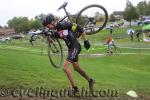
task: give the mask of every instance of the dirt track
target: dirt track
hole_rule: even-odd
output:
[[[0,100],[150,100],[150,96],[146,97],[142,97],[142,96],[137,98],[125,97],[117,97],[111,98],[99,97],[93,98],[95,97],[63,97],[59,98],[49,97],[45,98],[41,97],[21,97],[23,98],[9,96],[7,97],[0,97]]]

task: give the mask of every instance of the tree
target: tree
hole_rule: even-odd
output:
[[[136,10],[136,9],[129,0],[127,0],[126,6],[123,16],[124,14],[124,19],[130,22],[130,28],[131,26],[131,21],[135,19],[138,19],[139,16]]]
[[[25,32],[29,31],[30,27],[30,22],[27,17],[14,17],[14,18],[9,20],[7,23],[10,28],[14,28],[16,31],[17,32]]]
[[[114,22],[116,19],[114,15],[115,14],[111,14],[109,20],[110,22]]]
[[[95,12],[94,19],[96,22],[100,22],[105,20],[105,19],[104,15],[99,12]]]
[[[46,15],[42,13],[42,14],[35,16],[35,19],[41,21],[46,17]]]
[[[146,1],[142,1],[138,3],[137,6],[137,10],[139,15],[146,15],[144,16],[150,15],[150,2],[147,3]]]
[[[145,15],[150,15],[150,1],[146,4],[145,11]]]
[[[138,3],[136,9],[137,7],[137,11],[139,15],[145,15],[145,14],[144,10],[147,4],[146,5],[146,1],[142,1]]]
[[[35,30],[42,28],[42,26],[43,26],[41,21],[36,19],[34,21],[33,18],[30,22],[30,29],[37,29]]]

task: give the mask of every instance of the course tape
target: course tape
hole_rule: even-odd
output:
[[[45,50],[41,51],[39,48],[39,50],[35,49],[28,48],[16,46],[12,46],[0,45],[0,49],[4,49],[2,50],[7,49],[16,50],[20,50],[28,52],[37,53],[41,53],[42,52],[42,54],[47,54],[47,51],[43,51]],[[79,55],[90,55],[97,56],[106,55],[102,53],[100,54],[91,54],[83,53]],[[106,47],[104,48],[92,48],[88,51],[86,51],[90,53],[90,51],[99,50],[108,48]],[[141,49],[150,50],[150,48],[138,48],[124,47],[118,47],[121,48],[136,49]],[[134,54],[140,54],[138,53],[120,53],[123,54],[127,55]],[[150,53],[139,53],[142,54],[150,55]],[[66,51],[65,51],[63,52],[68,52]],[[84,50],[85,50],[85,49],[84,48]]]

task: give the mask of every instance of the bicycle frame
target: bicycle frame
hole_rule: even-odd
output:
[[[111,46],[113,47],[107,49],[106,52],[106,54],[110,56],[114,54],[115,54],[119,55],[121,52],[121,50],[115,45]]]
[[[59,22],[63,21],[65,18],[68,18],[71,23],[75,23],[81,25],[85,30],[85,31],[87,35],[91,35],[96,33],[100,31],[104,28],[107,23],[108,19],[108,15],[107,11],[103,6],[96,4],[92,4],[87,6],[80,10],[78,14],[76,14],[75,22],[74,21],[71,17],[71,16],[75,16],[67,12],[66,8],[67,4],[67,2],[63,2],[65,3],[59,7],[58,10],[63,9],[66,15],[66,16],[63,17]],[[79,19],[82,19],[82,13],[88,9],[90,8],[94,8],[98,9],[101,13],[102,12],[101,16],[102,14],[101,18],[105,18],[104,19],[100,21],[103,21],[101,24],[99,19],[99,21],[95,21],[93,16],[89,16],[89,18],[87,15],[87,20],[83,22]],[[90,31],[88,30],[91,29]]]
[[[65,19],[68,18],[70,22],[72,22],[71,17],[71,16],[75,16],[73,15],[71,15],[66,9],[66,7],[68,3],[67,2],[63,2],[65,3],[59,7],[57,11],[60,11],[58,10],[63,9],[66,15],[67,16],[65,16],[60,20],[58,21],[61,22]],[[91,21],[91,18],[88,19]]]

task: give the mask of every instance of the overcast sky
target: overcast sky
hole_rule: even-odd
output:
[[[69,2],[68,3],[67,8],[68,12],[72,13],[73,14],[80,10],[82,8],[86,6],[86,5],[93,4],[99,4],[104,6],[107,10],[110,15],[113,11],[123,11],[125,9],[126,5],[126,0],[0,0],[0,25],[5,26],[8,20],[13,18],[14,16],[18,17],[19,16],[25,16],[31,19],[32,18],[33,18],[37,15],[41,14],[42,13],[46,14],[48,13],[52,13],[56,15],[62,15],[65,13],[62,10],[58,12],[57,11],[58,7],[65,1]],[[142,0],[130,0],[134,6],[141,1],[144,1]],[[146,1],[150,1],[150,0],[146,0]]]

